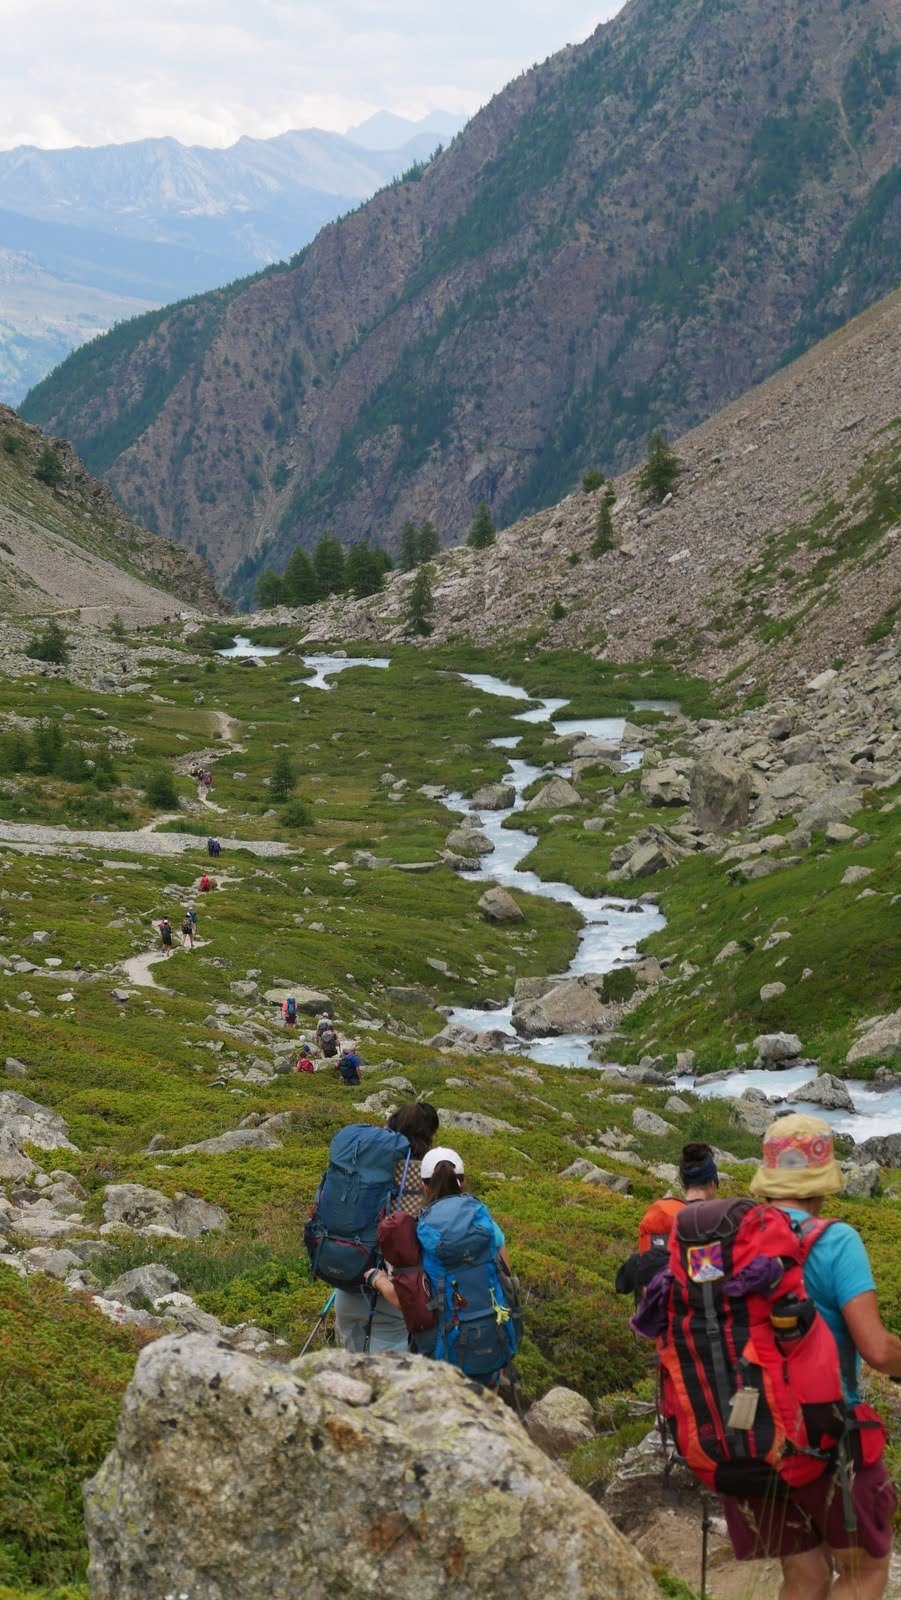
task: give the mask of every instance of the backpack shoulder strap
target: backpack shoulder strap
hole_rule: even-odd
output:
[[[805,1263],[813,1247],[823,1235],[838,1219],[824,1219],[811,1216],[800,1222],[791,1220],[791,1226],[799,1240],[801,1251],[801,1265]]]

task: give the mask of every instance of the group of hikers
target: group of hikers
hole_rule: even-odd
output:
[[[213,780],[212,772],[203,768],[199,763],[193,762],[189,769],[189,776],[194,779],[207,795],[211,789]]]
[[[324,1013],[317,1023],[315,1041],[322,1057],[327,1061],[333,1062],[335,1071],[345,1087],[358,1086],[362,1081],[362,1059],[355,1048],[342,1049],[337,1032],[330,1017]],[[318,1069],[312,1047],[308,1044],[303,1044],[294,1069],[298,1073],[313,1073]],[[287,995],[281,1003],[282,1020],[288,1028],[296,1026],[299,1017],[296,996]]]
[[[182,948],[193,950],[196,938],[197,920],[196,909],[192,906],[186,906],[180,928]],[[174,931],[169,917],[163,917],[158,926],[162,950],[167,956],[171,955],[174,945]]]
[[[844,1185],[829,1125],[821,1118],[789,1114],[770,1125],[748,1198],[721,1198],[715,1152],[707,1143],[686,1143],[678,1166],[683,1196],[653,1203],[639,1225],[638,1249],[620,1269],[616,1289],[635,1296],[632,1331],[655,1342],[658,1374],[658,1418],[668,1459],[680,1459],[718,1498],[737,1560],[772,1558],[782,1565],[780,1600],[881,1600],[888,1583],[896,1493],[883,1460],[887,1433],[877,1412],[860,1399],[860,1363],[901,1381],[901,1340],[882,1324],[867,1248],[852,1225],[822,1216],[823,1204]],[[337,1132],[305,1234],[313,1274],[332,1287],[338,1337],[349,1351],[414,1351],[448,1362],[485,1387],[496,1390],[511,1366],[522,1337],[523,1315],[502,1232],[484,1205],[468,1192],[463,1160],[454,1149],[434,1145],[440,1118],[432,1105],[418,1101],[393,1111],[384,1129],[356,1123]]]

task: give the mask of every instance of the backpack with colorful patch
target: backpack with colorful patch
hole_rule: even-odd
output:
[[[847,1424],[838,1350],[833,1334],[806,1292],[802,1267],[813,1245],[830,1224],[811,1217],[798,1225],[780,1208],[747,1200],[715,1201],[687,1204],[677,1218],[671,1236],[669,1270],[671,1277],[663,1329],[657,1340],[661,1385],[660,1410],[683,1460],[704,1483],[722,1493],[764,1495],[779,1484],[795,1488],[810,1482],[834,1464]]]
[[[422,1253],[422,1266],[431,1292],[430,1307],[436,1314],[436,1331],[418,1336],[414,1342],[421,1353],[458,1367],[467,1375],[484,1379],[502,1370],[513,1359],[521,1342],[523,1320],[511,1275],[500,1260],[494,1227],[486,1207],[469,1194],[443,1198],[421,1213],[416,1227]]]
[[[409,1143],[403,1135],[367,1124],[344,1127],[333,1137],[329,1152],[329,1165],[324,1175],[304,1235],[313,1274],[335,1288],[360,1287],[365,1272],[375,1265],[378,1224],[395,1202],[395,1163],[409,1159]]]

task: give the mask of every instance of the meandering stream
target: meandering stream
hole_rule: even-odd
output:
[[[534,835],[505,824],[525,808],[524,792],[538,779],[570,774],[570,765],[538,767],[513,755],[523,736],[512,735],[492,739],[492,746],[512,752],[503,781],[515,788],[515,803],[506,810],[475,813],[471,802],[459,794],[448,795],[443,802],[453,814],[480,816],[479,829],[495,844],[492,853],[481,858],[478,871],[461,874],[469,880],[492,883],[572,905],[584,919],[577,950],[564,976],[604,972],[635,959],[637,944],[666,924],[657,906],[608,896],[588,898],[566,883],[546,881],[519,866],[535,845]],[[560,718],[566,699],[533,697],[525,690],[491,674],[463,672],[459,676],[483,693],[523,703],[529,708],[513,715],[514,722],[547,723],[554,734],[583,736],[618,745],[623,739],[625,719],[605,717]],[[448,1020],[474,1032],[498,1030],[517,1040],[518,1053],[550,1065],[593,1066],[590,1038],[576,1033],[529,1041],[519,1039],[512,1025],[512,1001],[500,1009],[453,1007]],[[859,1140],[901,1129],[901,1089],[880,1089],[865,1081],[848,1081],[855,1113],[809,1108],[828,1119],[836,1129]],[[814,1068],[800,1067],[778,1072],[739,1067],[726,1079],[682,1078],[677,1085],[705,1097],[737,1098],[748,1088],[761,1088],[768,1096],[795,1097],[791,1104],[804,1106],[799,1090],[817,1074]],[[389,658],[317,654],[301,658],[313,675],[296,683],[308,688],[331,689],[329,679],[353,667],[388,668]],[[278,649],[254,646],[248,638],[238,636],[232,649],[218,653],[227,657],[278,655]],[[634,700],[633,707],[671,713],[679,709],[674,701]],[[641,753],[624,751],[620,757],[626,768],[640,765]]]

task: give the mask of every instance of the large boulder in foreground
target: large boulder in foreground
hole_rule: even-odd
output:
[[[690,801],[695,822],[704,829],[718,833],[731,832],[746,825],[750,815],[751,787],[751,773],[748,767],[724,755],[712,753],[702,757],[695,765],[690,775]]]
[[[116,1446],[85,1491],[92,1600],[188,1595],[194,1600],[424,1600],[517,1600],[534,1593],[546,1600],[660,1600],[649,1571],[601,1510],[531,1443],[511,1411],[449,1367],[417,1357],[365,1357],[328,1350],[281,1367],[238,1353],[208,1336],[166,1336],[142,1351],[123,1403]]]

